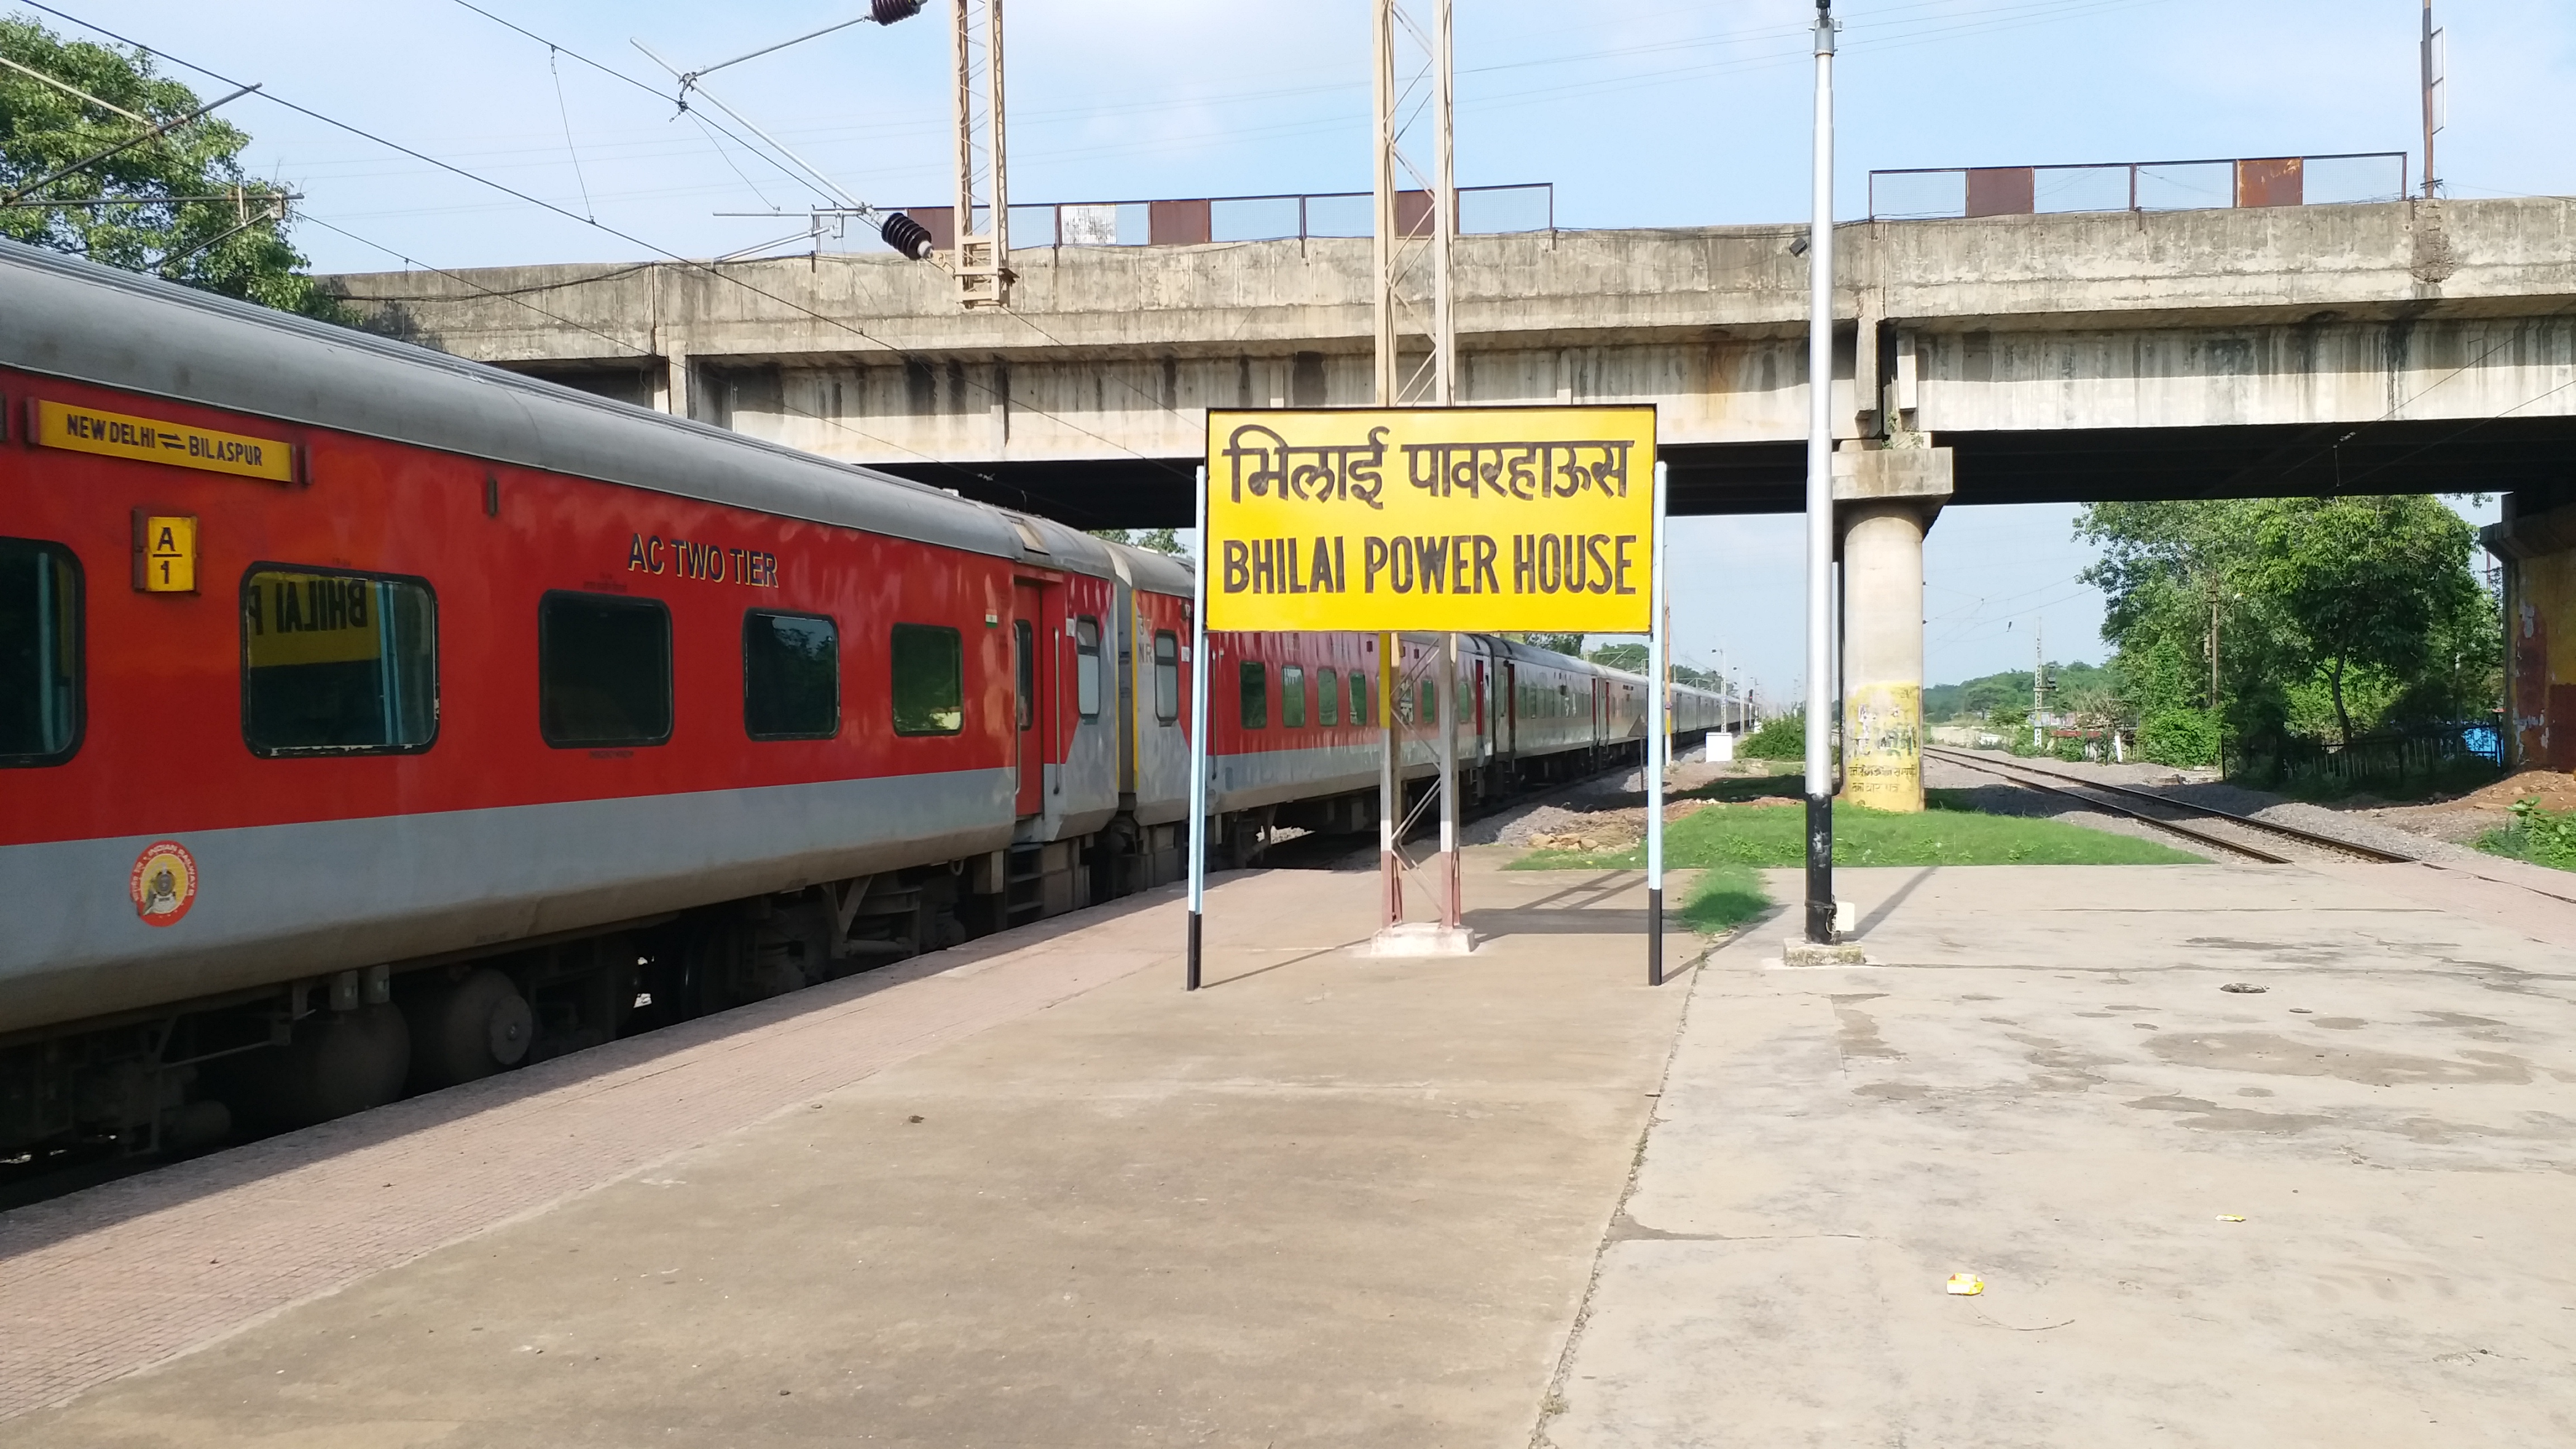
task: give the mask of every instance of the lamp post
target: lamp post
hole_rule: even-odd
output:
[[[1822,945],[1833,942],[1835,918],[1832,872],[1832,766],[1829,754],[1833,704],[1832,571],[1834,518],[1831,477],[1833,334],[1832,125],[1831,70],[1836,28],[1828,0],[1817,0],[1814,46],[1813,206],[1807,261],[1810,269],[1809,426],[1807,453],[1807,664],[1804,773],[1806,805],[1805,940]]]

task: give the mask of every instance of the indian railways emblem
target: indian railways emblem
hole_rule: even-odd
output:
[[[198,870],[192,854],[178,842],[165,840],[153,843],[142,851],[131,872],[129,892],[141,921],[156,928],[174,925],[189,912],[198,890]]]

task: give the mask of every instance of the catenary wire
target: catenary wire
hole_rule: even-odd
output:
[[[693,260],[609,224],[586,219],[563,207],[263,90],[257,93],[276,104],[513,197],[655,253],[680,266],[715,277],[780,306],[856,336],[907,362],[926,361],[908,350],[880,339],[853,324],[780,296],[711,265]],[[35,0],[26,0],[31,7],[228,84],[242,84],[209,69]],[[1031,407],[1026,410],[1181,478],[1192,476],[1164,460],[1151,458],[1047,409]],[[937,459],[943,465],[986,482],[996,481],[956,464]],[[991,386],[969,380],[969,385],[990,396],[1001,397]]]
[[[488,297],[509,302],[552,321],[611,343],[647,361],[658,356],[649,348],[538,305],[515,292],[487,287],[466,275],[417,260],[403,252],[299,208],[298,217],[399,260],[407,266],[444,277]],[[908,453],[929,463],[943,462],[895,441],[874,435],[841,420],[795,406],[782,395],[780,404],[791,412],[840,429],[865,440]]]
[[[590,60],[562,47],[556,42],[500,17],[492,12],[472,3],[471,0],[456,0],[457,4],[499,24],[531,40],[545,45],[549,48],[550,56],[557,51],[566,54],[573,54],[575,58],[604,72],[613,75],[622,80],[659,98],[668,100],[673,98],[661,91],[659,87],[612,69],[598,62]],[[1068,346],[1063,340],[1030,318],[1014,309],[1005,307],[1000,309],[1001,314],[1012,318],[1027,327],[1049,343],[1060,348]],[[1177,413],[1179,409],[1174,405],[1146,392],[1124,377],[1112,371],[1111,376],[1124,389],[1150,404],[1158,410]],[[1083,429],[1058,415],[1048,413],[1041,409],[1030,409],[1040,415],[1050,417],[1057,421],[1068,425],[1114,447],[1120,447],[1122,451],[1127,451],[1132,456],[1142,457],[1131,449],[1127,449],[1096,433]],[[775,158],[743,141],[738,137],[734,137],[737,143],[745,148],[761,155],[773,165],[783,170],[787,169]],[[996,395],[993,389],[977,384],[979,390],[983,391],[990,395]],[[702,128],[708,124],[703,117],[697,117]],[[1177,473],[1178,469],[1171,469],[1170,464],[1158,464],[1169,470]],[[787,305],[793,306],[797,304],[773,297],[772,299],[781,301]],[[882,346],[891,346],[870,336],[869,340],[878,342]],[[688,110],[684,100],[676,102],[681,105],[683,110]],[[741,176],[747,186],[751,185],[747,176]],[[760,195],[758,188],[754,185],[752,189],[756,195]],[[742,175],[739,166],[734,167],[738,176]],[[765,196],[762,196],[763,204],[770,204]],[[594,225],[598,225],[594,219],[587,219]],[[721,146],[717,146],[719,154],[723,154]],[[732,132],[728,130],[724,134],[732,136]],[[812,189],[810,182],[806,182],[808,189]],[[689,111],[694,117],[698,114],[694,111]],[[732,165],[731,158],[727,157],[728,164]],[[567,134],[569,134],[567,121]],[[771,294],[761,293],[766,296]],[[797,177],[801,181],[803,177]]]

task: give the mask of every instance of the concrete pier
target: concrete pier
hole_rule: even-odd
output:
[[[1923,539],[1953,490],[1951,452],[1915,435],[1907,448],[1848,449],[1835,455],[1835,497],[1843,587],[1844,788],[1841,799],[1869,808],[1908,813],[1924,809],[1922,777],[1924,636]]]

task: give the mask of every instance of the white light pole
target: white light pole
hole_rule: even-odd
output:
[[[1208,840],[1209,692],[1206,619],[1208,559],[1207,528],[1207,470],[1203,464],[1196,471],[1196,549],[1188,654],[1184,660],[1190,676],[1188,757],[1190,814],[1187,835],[1187,928],[1185,989],[1196,991],[1202,984],[1202,934]]]
[[[1835,28],[1828,0],[1818,0],[1814,39],[1815,73],[1813,155],[1813,209],[1807,259],[1810,268],[1809,423],[1807,466],[1807,662],[1804,778],[1807,836],[1805,938],[1819,945],[1833,941],[1835,911],[1832,876],[1832,768],[1830,756],[1833,651],[1831,582],[1834,518],[1831,480],[1833,336],[1833,159],[1831,73]]]

